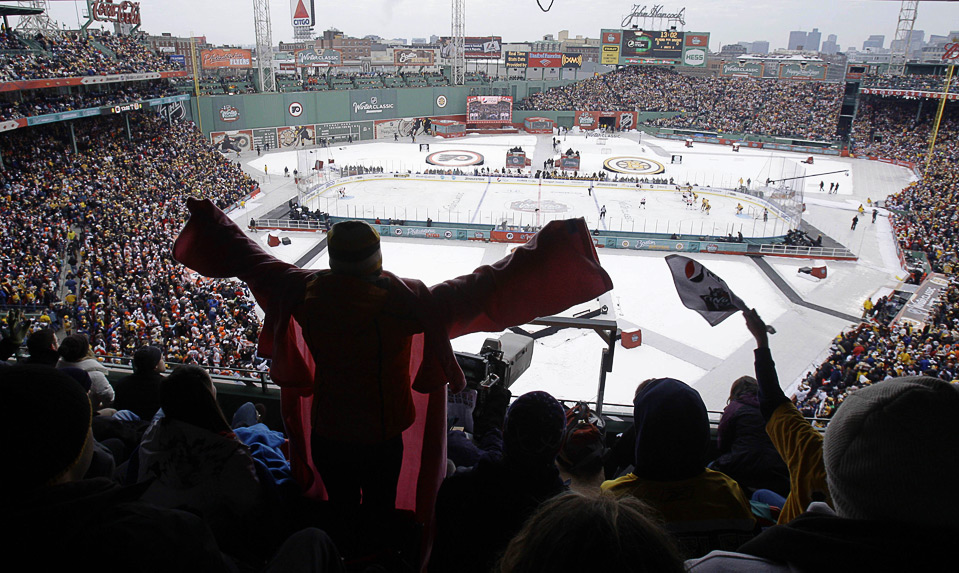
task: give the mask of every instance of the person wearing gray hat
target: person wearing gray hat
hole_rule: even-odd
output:
[[[959,533],[959,494],[953,482],[959,473],[959,395],[958,387],[936,378],[917,376],[888,379],[851,392],[834,415],[823,438],[822,457],[833,508],[822,502],[812,502],[805,513],[785,524],[772,527],[738,549],[739,553],[712,553],[701,559],[687,562],[687,570],[697,572],[726,571],[786,571],[805,570],[828,571],[920,571],[945,569],[955,558],[952,544]]]

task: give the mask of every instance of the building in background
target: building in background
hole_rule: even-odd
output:
[[[183,56],[186,71],[193,75],[193,63],[191,55],[191,40],[196,40],[195,47],[198,59],[201,48],[205,48],[209,47],[205,36],[200,36],[192,38],[188,37],[176,37],[169,33],[164,33],[158,36],[145,36],[146,45],[153,51],[163,55],[176,55]]]
[[[789,34],[789,39],[787,47],[788,50],[804,50],[807,39],[807,33],[803,31],[791,31]]]
[[[874,49],[882,49],[884,44],[885,36],[883,35],[870,35],[867,40],[863,44],[863,50]]]
[[[820,51],[824,54],[831,55],[835,55],[840,51],[840,47],[837,42],[837,36],[834,34],[830,34],[827,38],[827,40],[823,42]]]
[[[818,28],[813,28],[813,30],[807,34],[806,39],[804,46],[805,50],[813,52],[817,52],[820,51],[821,34]]]

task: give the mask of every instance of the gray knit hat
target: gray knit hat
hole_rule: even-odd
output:
[[[843,518],[881,520],[937,526],[955,530],[959,513],[959,490],[955,483],[959,468],[959,388],[937,378],[916,376],[890,379],[853,392],[845,399],[828,426],[824,439],[823,453],[828,485],[837,513]]]

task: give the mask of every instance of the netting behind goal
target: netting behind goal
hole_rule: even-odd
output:
[[[806,165],[794,159],[782,157],[770,156],[759,173],[757,180],[766,200],[776,208],[781,216],[788,221],[790,227],[797,227],[801,218],[806,172]],[[758,211],[758,217],[762,218],[762,210]]]

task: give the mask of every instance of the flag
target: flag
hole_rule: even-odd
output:
[[[711,326],[715,326],[736,312],[748,310],[746,304],[732,292],[723,280],[696,261],[680,255],[670,255],[664,258],[670,268],[676,289],[684,306],[700,313]]]

